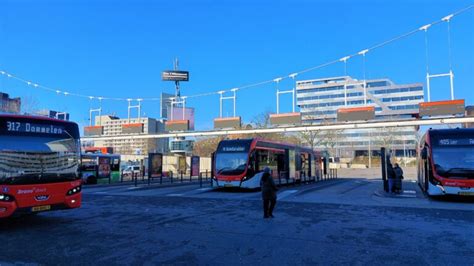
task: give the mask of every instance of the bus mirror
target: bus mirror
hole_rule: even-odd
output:
[[[421,158],[423,159],[427,159],[427,149],[425,146],[421,151]]]

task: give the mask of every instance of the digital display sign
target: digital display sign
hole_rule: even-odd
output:
[[[441,146],[451,146],[468,145],[474,145],[474,138],[472,139],[455,139],[443,138],[438,141],[438,145]]]
[[[64,127],[62,126],[54,125],[42,124],[38,124],[25,122],[13,121],[9,121],[7,120],[5,126],[6,124],[6,131],[9,132],[35,133],[49,134],[58,135],[62,135],[64,132]]]
[[[162,80],[165,81],[189,81],[189,72],[187,71],[169,70],[167,70],[162,72]]]

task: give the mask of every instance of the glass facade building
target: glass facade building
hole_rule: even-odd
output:
[[[296,103],[300,110],[303,123],[317,124],[336,121],[337,109],[344,108],[371,106],[375,107],[375,120],[408,119],[418,114],[418,104],[424,101],[423,84],[419,83],[407,84],[396,84],[387,78],[362,81],[354,79],[348,76],[339,77],[297,81],[296,88]],[[370,151],[379,150],[383,145],[407,156],[413,155],[417,138],[417,130],[414,126],[400,128],[347,130],[342,132],[338,132],[335,146],[337,150],[337,156],[362,155]]]

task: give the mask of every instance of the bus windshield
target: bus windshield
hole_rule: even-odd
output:
[[[247,153],[233,152],[227,153],[216,153],[216,164],[215,162],[216,169],[216,174],[229,175],[237,175],[241,174],[245,171],[247,163],[248,155]]]
[[[445,177],[463,177],[473,179],[474,177],[474,146],[466,146],[444,147],[438,147],[434,146],[433,149],[433,160],[437,173]]]
[[[39,136],[17,135],[2,135],[0,138],[0,184],[30,184],[60,182],[79,179],[78,169],[80,158],[78,140],[71,137],[59,136]]]
[[[450,134],[442,133],[432,134],[432,153],[434,166],[437,173],[443,177],[452,178],[465,178],[472,179],[474,175],[474,131],[456,131]]]

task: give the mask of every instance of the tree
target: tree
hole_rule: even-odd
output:
[[[215,152],[219,143],[224,137],[219,136],[219,137],[206,138],[195,141],[193,148],[193,154],[198,156],[205,157],[209,157],[211,156],[213,152]]]
[[[28,96],[22,97],[21,105],[22,113],[30,114],[34,114],[38,112],[39,110],[39,102],[37,98],[33,96],[29,95]]]
[[[306,131],[298,133],[298,137],[300,138],[302,144],[306,144],[310,146],[313,151],[323,140],[322,137],[322,131],[318,130],[316,131]]]

